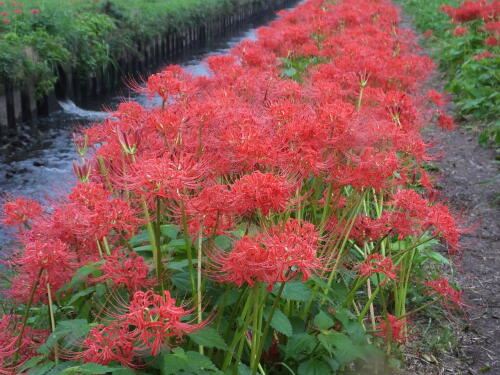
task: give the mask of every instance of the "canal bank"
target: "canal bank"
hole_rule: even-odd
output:
[[[0,85],[0,134],[8,135],[17,132],[21,123],[35,123],[40,119],[60,109],[59,100],[70,100],[81,107],[103,95],[108,95],[121,85],[124,78],[136,77],[140,75],[146,75],[152,69],[174,59],[189,50],[199,48],[240,28],[241,24],[266,15],[295,2],[291,0],[230,0],[218,14],[209,14],[204,18],[194,14],[192,20],[187,20],[181,24],[165,28],[169,31],[148,38],[142,37],[120,51],[119,55],[111,56],[110,61],[96,69],[85,74],[68,64],[58,64],[51,69],[57,78],[53,89],[42,96],[37,95],[37,82],[17,81],[4,77]]]

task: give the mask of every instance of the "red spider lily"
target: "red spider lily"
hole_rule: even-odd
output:
[[[80,352],[68,355],[72,359],[79,359],[85,362],[90,362],[107,365],[114,360],[124,366],[135,368],[134,359],[136,355],[134,344],[129,334],[127,327],[120,327],[115,325],[107,326],[100,324],[96,327],[91,329],[88,337],[80,344],[84,350]]]
[[[446,103],[443,97],[443,94],[438,92],[434,90],[429,90],[427,93],[427,98],[433,102],[436,106],[441,107],[445,105]]]
[[[460,307],[466,306],[462,300],[462,292],[452,287],[446,277],[439,277],[438,279],[431,281],[426,282],[425,285],[429,288],[428,295],[438,295],[443,298],[445,306],[448,306],[448,302],[452,302],[455,306]]]
[[[38,330],[27,326],[22,329],[21,317],[22,316],[5,314],[0,319],[0,374],[5,375],[17,374],[20,367],[27,361],[38,354],[37,349],[47,338],[50,333],[46,330]],[[24,332],[20,338],[21,330]]]
[[[379,324],[376,327],[376,329],[381,331],[375,333],[376,337],[377,336],[383,337],[387,344],[389,342],[394,342],[398,344],[404,344],[407,338],[407,325],[405,320],[398,320],[398,318],[388,313],[386,319],[379,317],[377,319]]]
[[[176,342],[171,339],[178,340],[187,333],[191,333],[201,328],[209,322],[207,320],[197,324],[190,324],[181,321],[192,313],[192,309],[185,309],[184,306],[176,306],[176,300],[171,297],[169,292],[165,291],[162,295],[158,295],[151,291],[143,292],[137,291],[134,295],[132,300],[128,306],[126,312],[116,317],[122,326],[130,328],[128,335],[138,348],[150,350],[153,356],[157,355],[163,346],[173,346]]]
[[[159,73],[151,75],[148,79],[146,86],[149,98],[152,98],[155,94],[161,97],[164,103],[172,96],[182,95],[191,92],[191,88],[188,75],[181,67],[174,65],[169,66],[163,71]]]
[[[496,34],[500,34],[500,21],[492,21],[485,23],[484,28],[485,31],[488,32]]]
[[[294,190],[294,186],[286,178],[267,173],[266,174],[256,171],[249,175],[244,176],[231,185],[231,191],[234,208],[237,213],[246,215],[259,212],[266,217],[271,211],[277,213],[282,212],[286,209]]]
[[[446,130],[453,130],[456,126],[454,122],[452,117],[445,114],[441,112],[439,115],[438,121],[438,125],[442,128]]]
[[[90,176],[91,170],[91,166],[90,162],[86,161],[84,163],[80,164],[74,161],[73,162],[73,170],[76,176],[80,181],[85,183],[88,182]]]
[[[464,229],[458,229],[455,219],[447,207],[441,204],[430,205],[430,203],[413,190],[401,190],[393,195],[393,200],[389,203],[402,210],[402,212],[384,212],[383,215],[387,215],[392,227],[395,232],[399,233],[400,238],[409,235],[418,236],[424,231],[434,227],[434,235],[443,237],[450,246],[453,253],[458,249],[459,234],[464,232]]]
[[[468,29],[465,27],[458,27],[454,30],[453,34],[456,36],[462,36],[467,34],[468,33]]]
[[[7,225],[13,226],[17,226],[20,231],[22,230],[23,226],[29,226],[29,222],[33,219],[39,216],[43,213],[43,209],[39,202],[35,200],[31,200],[21,197],[17,197],[16,199],[5,202],[2,206],[4,217],[1,221]]]
[[[110,235],[113,231],[119,234],[123,232],[131,234],[135,232],[139,222],[136,211],[125,201],[120,198],[110,198],[110,192],[105,189],[103,185],[93,183],[77,184],[69,196],[71,202],[63,207],[74,212],[76,221],[80,224],[78,229],[82,235],[92,238],[96,238],[100,240],[104,237]]]
[[[21,254],[7,263],[17,271],[17,275],[12,280],[12,284],[8,294],[17,301],[24,302],[28,301],[31,290],[37,285],[38,286],[34,292],[34,301],[47,301],[47,284],[50,284],[52,293],[55,293],[59,288],[70,280],[76,266],[74,254],[68,251],[68,245],[59,240],[55,239],[49,241],[42,239],[35,239],[31,240],[27,240]]]
[[[40,12],[40,10],[35,8],[36,9],[32,9],[31,12],[33,15],[38,15]]]
[[[475,60],[479,61],[485,58],[491,58],[495,57],[492,53],[486,50],[478,54],[473,57]]]
[[[441,6],[440,10],[445,13],[457,23],[471,21],[482,17],[482,8],[480,2],[468,1],[464,1],[459,8],[454,8],[448,5]]]
[[[222,235],[234,227],[234,211],[233,195],[226,186],[222,185],[206,186],[198,195],[191,198],[187,201],[186,208],[186,213],[189,218],[188,223],[188,229],[190,234],[193,239],[197,238],[201,226],[204,235],[208,237],[215,235]]]
[[[490,36],[484,41],[484,45],[487,46],[494,47],[500,45],[500,41],[495,37],[494,36]]]
[[[430,30],[427,30],[422,34],[424,38],[430,38],[433,34],[433,30],[429,29]]]
[[[215,264],[213,274],[214,278],[220,282],[230,282],[240,286],[245,282],[252,286],[258,281],[267,283],[270,290],[278,282],[287,282],[297,275],[302,273],[302,280],[306,281],[312,273],[322,269],[322,260],[317,257],[317,251],[318,235],[313,225],[306,222],[301,223],[293,219],[289,219],[286,223],[271,227],[267,232],[259,234],[253,237],[245,236],[238,241],[230,253],[216,252],[211,257]]]
[[[362,244],[366,242],[373,242],[378,240],[382,238],[387,235],[390,231],[389,223],[387,222],[386,217],[379,219],[373,219],[369,217],[363,215],[359,215],[356,220],[351,230],[350,237],[355,240],[358,244]]]
[[[208,319],[196,325],[180,321],[192,313],[192,309],[186,309],[182,306],[176,306],[176,301],[171,297],[169,292],[165,291],[162,295],[158,295],[151,291],[144,292],[136,291],[128,305],[122,306],[124,311],[113,315],[113,324],[106,326],[101,324],[91,330],[88,336],[81,344],[82,351],[68,354],[70,359],[80,359],[86,362],[93,362],[107,365],[114,360],[127,367],[138,367],[137,360],[143,356],[157,355],[163,347],[170,347],[176,344],[185,334],[194,332],[208,324]]]
[[[154,202],[156,197],[169,200],[178,200],[188,193],[200,187],[200,182],[206,177],[208,172],[206,163],[190,154],[174,155],[166,154],[159,158],[143,159],[139,159],[131,166],[131,170],[120,179],[124,182],[118,182],[125,190],[133,191],[138,196],[144,197],[149,202]]]
[[[149,268],[145,262],[143,257],[138,256],[136,253],[132,252],[126,255],[124,251],[117,250],[112,256],[108,256],[104,258],[104,264],[99,268],[103,273],[103,275],[93,280],[95,282],[99,282],[107,280],[111,280],[115,287],[126,287],[131,293],[141,289],[150,287],[154,285],[154,280],[148,278]]]
[[[370,254],[364,262],[360,264],[359,268],[360,276],[364,277],[368,277],[374,274],[384,274],[388,279],[395,280],[397,277],[396,271],[397,267],[394,266],[391,257],[384,257],[379,254]]]

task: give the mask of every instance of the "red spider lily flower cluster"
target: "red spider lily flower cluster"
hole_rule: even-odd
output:
[[[393,212],[390,220],[393,230],[397,232],[402,238],[408,235],[418,236],[425,231],[433,228],[433,235],[444,238],[450,247],[450,253],[458,251],[459,234],[464,231],[457,228],[455,219],[446,206],[438,203],[432,204],[413,190],[401,190],[394,194],[392,204],[402,210]]]
[[[389,279],[393,280],[397,278],[396,269],[393,263],[391,258],[383,256],[379,254],[370,254],[365,261],[366,262],[361,263],[359,271],[360,275],[364,277],[368,277],[374,274],[383,274]]]
[[[272,289],[276,283],[289,281],[300,273],[304,281],[308,279],[312,273],[322,269],[321,259],[317,256],[318,236],[313,224],[299,221],[290,218],[285,224],[271,227],[267,232],[258,234],[253,237],[246,236],[237,242],[230,253],[219,252],[212,255],[212,259],[215,263],[214,278],[220,282],[229,282],[241,286],[244,282],[252,286],[258,281],[268,284],[268,288]]]
[[[1,221],[7,225],[13,226],[17,226],[20,231],[22,231],[23,226],[28,227],[29,225],[29,221],[39,216],[43,213],[43,209],[39,202],[21,197],[17,197],[15,200],[8,201],[3,204],[3,211],[4,219]]]
[[[226,55],[207,58],[209,77],[193,77],[176,65],[150,77],[144,87],[135,87],[150,98],[159,97],[164,105],[148,108],[133,102],[122,103],[106,120],[83,130],[74,138],[81,161],[73,167],[80,181],[66,197],[43,212],[37,205],[20,201],[4,207],[10,224],[24,226],[17,239],[22,247],[8,263],[17,273],[8,292],[19,301],[27,303],[33,290],[33,304],[47,303],[48,285],[53,294],[75,277],[75,270],[91,262],[99,262],[101,275],[81,282],[108,282],[125,294],[123,311],[114,313],[112,322],[99,321],[82,344],[83,351],[72,354],[72,358],[106,365],[114,361],[133,368],[145,357],[177,344],[183,335],[203,326],[207,321],[190,324],[184,321],[193,310],[178,306],[168,292],[157,292],[167,285],[166,257],[186,258],[191,272],[195,265],[201,292],[203,274],[220,283],[231,283],[241,290],[262,282],[270,288],[293,279],[309,280],[314,273],[328,274],[333,259],[337,268],[344,266],[341,248],[367,244],[372,254],[358,267],[361,276],[383,273],[388,279],[405,280],[391,258],[380,256],[376,242],[403,239],[415,244],[426,232],[444,239],[454,252],[458,247],[460,231],[447,207],[430,199],[434,194],[431,179],[424,170],[429,146],[422,138],[419,131],[437,116],[439,125],[451,130],[454,121],[443,112],[447,100],[437,91],[424,92],[424,81],[433,71],[434,63],[419,52],[412,32],[398,28],[399,12],[386,0],[309,0],[293,11],[280,12],[281,18],[257,31],[258,40],[243,42]],[[177,225],[187,241],[181,251],[172,253],[161,232],[162,224]],[[135,255],[129,239],[142,230],[149,236],[154,261]],[[386,339],[402,342],[403,323],[390,316],[378,324]],[[217,248],[214,236],[227,235],[233,240],[226,252]],[[296,60],[308,62],[298,77],[286,78]],[[194,262],[190,246],[197,239],[198,259]],[[408,189],[414,185],[424,186],[424,194]],[[56,295],[62,299],[70,292],[65,287]],[[148,277],[154,262],[157,279]],[[191,291],[197,307],[202,297]]]
[[[441,11],[445,13],[456,23],[462,23],[469,22],[474,20],[481,19],[488,21],[497,19],[500,14],[500,7],[497,1],[476,0],[474,1],[465,1],[457,8],[447,5],[441,6]]]
[[[176,345],[185,334],[192,333],[206,325],[208,321],[195,324],[185,323],[183,319],[191,314],[192,310],[176,305],[175,299],[171,297],[169,292],[165,291],[162,295],[156,294],[152,291],[144,292],[139,291],[134,293],[133,298],[121,314],[114,314],[109,325],[100,325],[92,329],[87,337],[81,344],[82,351],[68,355],[74,359],[80,359],[86,362],[93,362],[106,365],[113,361],[117,362],[128,367],[136,367],[138,358],[151,355],[157,355],[162,348]]]
[[[469,30],[465,25],[468,25],[473,21],[479,22],[480,26],[472,24],[476,31],[484,35],[484,46],[489,47],[495,47],[500,44],[498,40],[500,19],[500,2],[498,1],[474,0],[476,1],[465,1],[457,8],[447,5],[441,6],[441,11],[447,14],[454,24],[461,24],[465,26],[457,26],[454,31],[454,36],[462,36],[467,34]],[[484,52],[475,60],[479,60],[490,56]]]
[[[95,282],[110,280],[115,287],[126,287],[130,292],[134,292],[143,288],[154,286],[154,280],[148,278],[149,268],[145,262],[143,257],[138,256],[136,253],[132,252],[128,254],[124,251],[116,251],[115,255],[108,256],[104,258],[104,264],[99,268],[103,273],[103,275],[93,280]]]
[[[448,279],[445,277],[440,277],[438,279],[426,282],[425,284],[428,288],[428,295],[437,295],[443,298],[446,307],[450,301],[457,307],[465,306],[462,300],[462,292],[456,289],[450,285]]]
[[[49,334],[49,330],[39,330],[28,327],[22,328],[22,316],[5,314],[0,319],[0,374],[4,374],[8,375],[18,373],[20,366],[31,358],[37,355],[38,346],[44,343]],[[16,363],[11,362],[14,355],[18,357]]]
[[[379,324],[375,327],[379,331],[374,334],[377,336],[383,337],[386,342],[394,342],[399,344],[403,344],[407,339],[407,327],[406,320],[402,319],[400,320],[395,316],[387,313],[387,318],[385,319],[381,317],[377,318]]]

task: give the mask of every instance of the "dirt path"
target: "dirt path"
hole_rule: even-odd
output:
[[[450,325],[454,327],[453,334],[457,342],[437,356],[437,364],[414,355],[408,374],[429,375],[437,374],[468,375],[490,374],[500,375],[500,192],[499,165],[495,158],[495,150],[482,148],[477,141],[479,130],[474,121],[463,121],[455,131],[447,132],[437,127],[426,129],[424,136],[427,141],[436,145],[432,153],[441,157],[431,163],[440,169],[437,184],[441,191],[441,197],[462,220],[462,226],[476,227],[472,232],[463,234],[461,244],[462,255],[455,266],[455,279],[463,292],[465,302],[473,308],[467,309],[467,317],[456,316],[455,322]],[[428,86],[444,93],[444,79],[437,73]],[[404,13],[401,27],[413,29],[410,19]],[[452,105],[448,113],[453,114]]]
[[[489,183],[484,182],[495,178],[499,172],[494,150],[481,148],[477,142],[477,131],[464,130],[469,123],[465,123],[454,132],[444,132],[435,128],[428,132],[427,139],[437,143],[436,152],[442,151],[443,156],[433,163],[441,169],[439,184],[442,188],[442,196],[456,212],[460,212],[466,225],[477,225],[475,231],[462,235],[462,258],[457,266],[456,279],[463,290],[466,303],[472,306],[468,311],[468,318],[463,326],[456,332],[458,341],[455,351],[440,358],[440,374],[500,374],[500,208],[497,200],[500,193],[500,185],[497,179]]]

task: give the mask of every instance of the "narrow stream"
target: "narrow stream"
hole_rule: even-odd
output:
[[[0,195],[9,194],[30,197],[46,202],[57,198],[67,192],[75,183],[75,178],[72,171],[72,163],[76,156],[72,141],[72,134],[77,129],[105,119],[107,114],[102,108],[109,108],[114,109],[121,102],[125,100],[134,100],[145,106],[155,105],[154,98],[152,102],[145,96],[130,92],[125,85],[115,91],[112,96],[95,98],[82,109],[70,101],[60,102],[61,110],[53,113],[48,117],[40,119],[35,130],[28,125],[24,126],[23,133],[7,151],[7,145],[0,145]],[[166,61],[158,67],[158,71],[168,64],[179,64],[193,75],[205,75],[209,72],[202,61],[209,56],[224,54],[244,39],[255,39],[257,28],[268,23],[277,17],[274,11],[270,13],[241,24],[238,29],[231,32],[227,36],[208,41],[204,46],[186,51],[174,60]],[[0,250],[11,237],[0,224]]]

